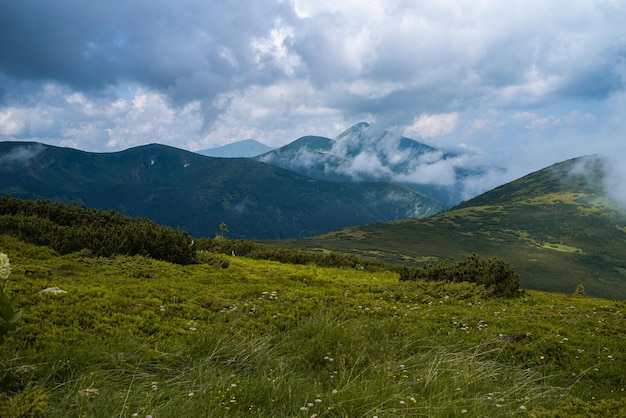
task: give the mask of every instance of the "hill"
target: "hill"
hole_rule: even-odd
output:
[[[218,147],[196,151],[199,154],[211,157],[228,158],[251,158],[272,151],[274,148],[268,146],[253,139],[246,139]]]
[[[303,240],[280,242],[276,244],[301,248],[340,252],[372,257],[388,261],[422,264],[432,260],[461,259],[475,252],[487,257],[496,256],[507,260],[520,274],[522,287],[560,292],[571,293],[582,283],[589,294],[618,299],[626,299],[626,261],[623,256],[626,252],[626,215],[615,202],[607,196],[606,179],[608,174],[605,158],[593,156],[565,161],[523,177],[468,201],[450,210],[425,219],[380,223],[351,227]]]
[[[491,298],[474,284],[412,281],[400,282],[396,274],[352,268],[323,268],[313,264],[295,265],[199,252],[200,263],[182,266],[139,256],[96,257],[84,251],[61,255],[48,248],[27,244],[0,234],[0,251],[8,255],[11,269],[6,290],[18,299],[22,317],[11,331],[0,335],[0,415],[15,417],[120,416],[188,417],[365,416],[493,417],[622,416],[626,413],[626,337],[624,329],[624,303],[576,295],[562,295],[531,291],[515,299]]]
[[[212,236],[220,232],[220,222],[225,222],[232,238],[280,238],[310,236],[348,225],[429,215],[441,209],[437,202],[406,187],[385,183],[341,183],[320,181],[249,159],[232,159],[212,158],[175,148],[153,144],[113,153],[91,153],[33,143],[3,142],[0,146],[0,194],[23,199],[49,199],[66,203],[73,202],[92,208],[113,209],[123,214],[136,217],[147,217],[159,224],[184,228],[195,237]]]

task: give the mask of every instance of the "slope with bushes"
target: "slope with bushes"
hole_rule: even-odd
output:
[[[421,265],[438,260],[461,260],[475,253],[485,257],[498,257],[507,261],[520,274],[522,287],[544,290],[571,293],[582,283],[589,294],[616,299],[626,299],[626,262],[623,256],[626,251],[626,213],[610,196],[606,188],[607,162],[603,157],[594,156],[569,160],[528,175],[468,201],[450,210],[425,219],[373,224],[345,228],[305,240],[290,240],[273,243],[282,246],[321,251],[332,251],[396,263],[401,262],[414,265]]]

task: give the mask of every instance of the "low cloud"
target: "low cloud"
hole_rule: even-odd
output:
[[[34,145],[17,146],[12,148],[8,153],[0,155],[0,168],[15,169],[11,167],[17,164],[23,166],[28,165],[30,161],[43,151],[45,149],[43,145],[39,144],[32,144]]]
[[[455,111],[454,113],[439,114],[435,115],[423,114],[414,120],[413,124],[405,129],[406,134],[410,136],[414,134],[424,139],[442,136],[452,133],[456,127],[458,119],[458,115]]]

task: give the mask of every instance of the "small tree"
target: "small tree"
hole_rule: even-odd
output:
[[[221,222],[220,227],[221,235],[223,239],[226,232],[227,234],[228,232],[228,230],[227,225],[223,222]]]
[[[1,252],[0,253],[0,337],[6,333],[20,318],[23,313],[19,310],[15,310],[17,303],[17,296],[10,298],[7,293],[8,280],[11,270],[10,261],[7,255]]]
[[[576,288],[574,294],[579,295],[585,295],[585,288],[583,284],[581,282]]]

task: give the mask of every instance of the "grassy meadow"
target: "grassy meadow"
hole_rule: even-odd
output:
[[[16,328],[0,339],[0,416],[93,417],[368,417],[621,416],[626,415],[626,303],[586,296],[526,290],[518,299],[495,299],[477,284],[399,281],[397,273],[368,271],[357,268],[322,268],[313,264],[295,265],[200,252],[200,263],[183,266],[140,256],[94,257],[88,250],[64,255],[0,234],[0,250],[9,256],[12,270],[6,292],[19,296],[23,315]]]

